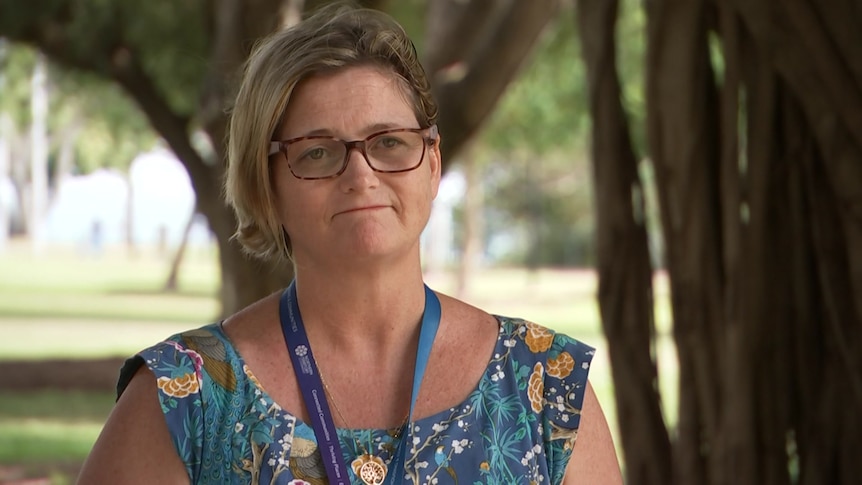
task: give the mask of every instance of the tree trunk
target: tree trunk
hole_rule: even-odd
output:
[[[705,0],[654,0],[647,5],[647,134],[651,158],[655,166],[671,293],[674,323],[673,329],[679,358],[680,393],[678,423],[678,439],[675,449],[675,472],[678,483],[706,483],[710,467],[708,450],[718,429],[719,409],[723,388],[719,370],[734,365],[739,361],[724,362],[728,352],[722,330],[724,306],[722,300],[723,285],[719,187],[717,182],[720,176],[716,134],[716,97],[707,41],[707,6]],[[736,385],[741,392],[750,392],[753,385],[749,376],[742,372]]]
[[[187,248],[189,236],[198,211],[193,210],[189,216],[183,232],[181,240],[172,259],[171,265],[167,279],[163,287],[163,291],[168,292],[175,292],[178,288],[178,281],[179,273]]]
[[[481,255],[483,233],[482,229],[483,221],[483,192],[481,182],[481,174],[482,170],[479,161],[471,156],[472,149],[468,149],[463,163],[465,179],[465,187],[463,203],[463,237],[461,249],[461,256],[457,271],[456,295],[460,298],[467,299],[470,289],[470,279],[477,269]]]
[[[44,59],[40,54],[37,58],[31,80],[31,130],[29,202],[29,209],[27,226],[33,251],[39,252],[44,245],[45,231],[44,223],[47,212],[48,188],[48,145],[47,126],[48,104],[47,67]]]
[[[232,238],[237,224],[232,210],[224,204],[219,191],[195,191],[198,195],[197,207],[206,217],[218,245],[221,274],[220,300],[222,304],[221,314],[224,318],[265,296],[287,286],[293,276],[293,265],[281,263],[270,263],[254,259],[245,254],[237,241]],[[208,193],[208,197],[200,196]]]
[[[647,122],[650,156],[655,163],[672,296],[674,331],[680,362],[680,411],[673,457],[676,483],[730,484],[850,483],[859,476],[862,465],[856,457],[862,434],[862,422],[857,411],[862,403],[862,251],[862,97],[862,21],[845,2],[845,16],[818,3],[799,0],[783,2],[726,0],[714,4],[704,1],[654,0],[648,3]],[[719,98],[709,52],[708,34],[711,29],[720,35],[722,56]],[[627,459],[632,445],[624,440]],[[618,92],[603,94],[616,101]]]
[[[65,180],[71,175],[74,169],[75,161],[75,144],[84,126],[84,121],[79,111],[76,110],[69,121],[63,127],[58,137],[58,152],[52,193],[56,194],[60,192],[60,188]]]
[[[16,202],[14,193],[5,193],[4,188],[8,182],[11,184],[10,169],[11,154],[12,154],[10,138],[11,136],[11,121],[6,113],[0,111],[0,185],[0,218],[0,252],[5,250],[11,235],[11,224],[12,208]]]
[[[616,0],[582,0],[577,3],[578,28],[589,79],[590,114],[593,120],[592,149],[596,220],[596,245],[599,282],[599,301],[603,327],[607,338],[617,402],[617,412],[626,466],[627,482],[633,484],[664,485],[673,483],[671,468],[671,446],[661,413],[659,402],[656,364],[653,358],[655,333],[653,317],[652,273],[644,218],[635,216],[645,214],[643,194],[625,115],[620,102],[621,94],[615,63],[614,27],[616,22],[617,4]]]
[[[128,190],[127,195],[125,220],[124,227],[124,235],[123,233],[126,255],[128,257],[133,258],[138,255],[137,248],[134,236],[135,211],[134,200],[134,186],[131,182],[131,178],[128,169],[124,174]]]

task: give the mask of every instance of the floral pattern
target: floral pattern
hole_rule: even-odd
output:
[[[499,316],[499,338],[484,376],[465,401],[441,413],[418,420],[402,430],[337,430],[347,466],[370,445],[392,473],[401,473],[399,482],[414,484],[560,484],[576,438],[589,367],[595,350],[585,344],[531,322]],[[120,392],[140,365],[146,365],[156,376],[162,409],[176,449],[185,464],[192,483],[219,483],[317,485],[328,484],[312,427],[283,409],[272,400],[225,336],[218,323],[180,334],[149,348],[128,361],[120,376]],[[392,470],[393,456],[406,448],[408,452],[402,471]],[[353,468],[347,472],[352,483],[360,483]]]
[[[574,358],[567,352],[561,352],[557,357],[548,359],[547,366],[547,370],[548,375],[559,379],[563,379],[569,376],[574,369]]]
[[[533,368],[532,374],[530,375],[527,392],[532,411],[539,414],[542,410],[544,394],[544,383],[543,381],[544,369],[541,363],[537,362]]]
[[[163,393],[171,397],[179,398],[183,398],[198,392],[199,388],[199,383],[195,373],[188,373],[181,376],[173,378],[165,376],[160,376],[157,380],[157,386]]]

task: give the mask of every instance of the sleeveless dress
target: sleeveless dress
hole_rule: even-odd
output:
[[[498,316],[499,336],[484,375],[466,400],[448,409],[395,430],[373,429],[337,429],[351,484],[362,484],[349,464],[367,449],[389,466],[400,440],[409,448],[403,471],[389,470],[389,474],[398,473],[395,483],[424,484],[560,484],[576,438],[589,368],[595,349],[578,341],[528,321]],[[192,484],[261,484],[316,485],[328,483],[312,427],[274,403],[217,323],[176,335],[129,358],[121,372],[117,391],[120,395],[137,369],[144,364],[156,375],[159,400],[176,450],[184,463]]]

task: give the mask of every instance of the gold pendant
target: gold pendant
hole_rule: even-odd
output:
[[[387,471],[387,467],[381,458],[366,453],[361,455],[351,462],[351,466],[354,472],[362,481],[365,485],[383,485]]]

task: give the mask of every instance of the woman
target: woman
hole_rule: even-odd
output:
[[[288,257],[295,266],[295,282],[286,290],[270,296],[219,323],[174,336],[129,360],[121,373],[119,400],[81,473],[80,483],[610,483],[622,483],[606,420],[586,379],[592,348],[531,323],[492,315],[424,287],[418,244],[441,179],[440,138],[435,125],[438,110],[412,44],[400,26],[383,13],[341,6],[324,10],[291,29],[277,33],[260,44],[250,58],[232,115],[226,192],[240,222],[236,237],[250,253],[266,258]]]

